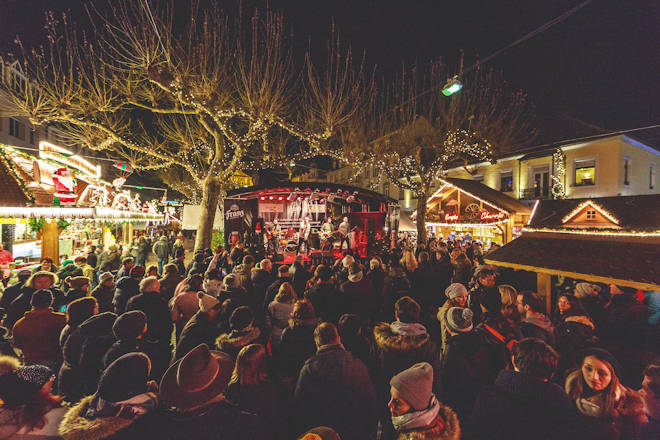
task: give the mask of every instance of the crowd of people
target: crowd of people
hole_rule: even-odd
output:
[[[0,438],[105,439],[109,438],[336,439],[660,439],[660,365],[656,293],[561,279],[550,317],[539,294],[516,288],[516,276],[483,264],[481,245],[452,238],[412,247],[404,239],[394,251],[364,259],[349,253],[329,264],[312,265],[299,255],[290,266],[260,259],[239,242],[230,249],[198,250],[187,264],[183,246],[174,250],[165,236],[154,244],[137,242],[138,255],[122,257],[115,249],[76,258],[59,269],[45,259],[37,271],[22,270],[0,299],[2,326],[0,330]],[[157,254],[158,266],[145,268],[149,250]]]

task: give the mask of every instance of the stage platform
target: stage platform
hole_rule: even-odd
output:
[[[309,255],[301,254],[303,261],[308,261],[312,263],[316,263],[316,260],[320,261],[331,258],[333,262],[338,259],[342,259],[346,252],[347,251],[341,252],[338,250],[333,250],[331,254],[330,251],[325,252],[319,251],[311,251]],[[294,253],[284,253],[284,261],[278,261],[274,264],[280,265],[284,264],[289,265],[293,264],[296,254]]]

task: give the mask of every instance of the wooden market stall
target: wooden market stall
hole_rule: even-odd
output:
[[[660,271],[658,267],[660,260],[660,195],[643,195],[599,198],[537,201],[529,224],[525,226],[521,237],[485,256],[486,263],[514,269],[535,272],[537,276],[537,290],[545,299],[548,312],[552,305],[551,276],[558,276],[643,290],[660,290]]]

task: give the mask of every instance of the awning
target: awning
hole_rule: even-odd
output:
[[[165,218],[163,214],[155,214],[96,207],[96,208],[53,207],[12,207],[0,206],[0,218],[15,218],[19,219],[30,218],[52,218],[75,219],[83,219],[109,221],[124,220],[155,221],[164,221]]]
[[[416,232],[417,228],[416,224],[411,218],[411,213],[400,211],[399,224],[399,232]]]

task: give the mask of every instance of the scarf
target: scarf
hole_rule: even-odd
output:
[[[392,332],[398,335],[409,336],[414,336],[423,335],[427,333],[426,328],[422,324],[416,323],[404,323],[399,321],[395,321],[390,324],[390,328]]]
[[[430,406],[426,409],[419,411],[409,412],[399,416],[392,416],[392,422],[397,432],[408,431],[417,428],[425,427],[430,425],[439,413],[440,406],[438,401],[433,394]]]
[[[120,417],[128,419],[136,418],[156,409],[158,405],[158,397],[153,393],[147,392],[132,397],[126,400],[117,402],[109,402],[97,396],[93,398],[85,415],[87,419],[103,418],[108,417]]]

